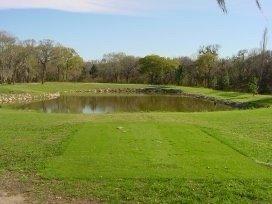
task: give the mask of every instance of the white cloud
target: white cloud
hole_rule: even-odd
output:
[[[137,12],[145,9],[141,9],[145,6],[142,5],[143,1],[131,0],[0,0],[0,9],[28,9],[26,8],[36,9],[40,8],[53,9],[75,12],[84,12],[105,13],[114,13],[125,14]]]
[[[173,11],[186,12],[190,11],[195,12],[203,11],[208,12],[213,10],[217,12],[221,12],[220,11],[215,0],[0,0],[0,9],[29,9],[27,8],[36,9],[43,8],[60,10],[72,12],[86,12],[99,13],[122,14],[143,14],[143,15],[161,11],[164,13]],[[233,12],[236,8],[240,13],[242,8],[244,10],[242,11],[253,10],[246,7],[253,7],[256,11],[256,6],[253,0],[229,0],[228,5],[229,9]],[[269,8],[269,4],[267,7],[264,3],[264,8]]]

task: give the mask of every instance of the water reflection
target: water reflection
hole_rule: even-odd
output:
[[[222,104],[215,104],[214,102],[205,100],[179,96],[151,95],[138,95],[136,96],[62,96],[57,99],[47,101],[37,102],[25,105],[21,108],[26,109],[33,109],[41,111],[48,113],[76,113],[91,114],[102,113],[125,112],[140,112],[157,111],[180,112],[194,112],[209,111],[228,110],[232,108]]]

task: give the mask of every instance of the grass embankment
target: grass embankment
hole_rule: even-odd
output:
[[[227,100],[240,103],[248,103],[252,105],[267,106],[271,106],[272,102],[272,96],[270,95],[256,95],[254,96],[250,93],[246,93],[226,91],[222,91],[205,88],[185,87],[180,87],[180,89],[184,91],[186,93],[194,94],[198,94],[215,98],[221,100]]]
[[[27,182],[34,176],[35,181],[30,191],[34,192],[36,198],[45,199],[49,193],[57,196],[85,198],[93,200],[111,201],[158,202],[236,202],[263,201],[270,202],[272,198],[272,170],[269,166],[272,162],[272,108],[249,110],[206,113],[128,113],[91,116],[64,114],[47,114],[6,109],[2,108],[0,112],[0,166],[3,172],[13,172],[18,173],[22,183]],[[50,83],[44,87],[37,85],[15,85],[15,91],[51,92],[57,90],[55,86],[61,86],[58,90],[65,91],[73,86],[76,90],[89,89],[95,87],[123,86],[119,85],[54,84]],[[6,90],[12,90],[12,86],[5,86]],[[252,100],[250,96],[245,100]]]

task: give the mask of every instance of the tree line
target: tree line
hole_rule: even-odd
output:
[[[151,55],[141,58],[120,53],[113,53],[105,55],[102,60],[87,62],[86,65],[87,74],[86,80],[97,82],[132,83],[165,84],[169,84],[187,86],[198,86],[211,88],[220,90],[250,92],[254,94],[261,93],[272,93],[272,51],[260,49],[248,50],[242,50],[232,57],[228,58],[220,58],[218,53],[219,49],[219,45],[209,45],[199,49],[197,56],[194,58],[187,57],[171,58],[162,57],[157,55]]]
[[[74,49],[66,47],[56,43],[51,40],[44,40],[37,42],[34,39],[21,41],[15,37],[4,31],[0,31],[0,83],[33,82],[39,82],[43,83],[46,81],[58,81],[79,80],[82,75],[84,67],[84,62],[83,60]]]
[[[261,48],[252,50],[242,50],[232,57],[224,58],[219,58],[219,45],[214,45],[204,46],[199,49],[196,57],[187,57],[169,58],[156,55],[149,55],[141,58],[123,53],[113,53],[105,54],[101,60],[94,60],[85,62],[74,49],[63,46],[50,40],[44,40],[37,42],[34,40],[29,40],[21,41],[6,32],[0,31],[0,83],[20,83],[54,81],[75,81],[98,82],[121,83],[174,84],[175,85],[207,87],[220,90],[230,90],[258,93],[272,93],[272,51],[266,49],[267,37],[267,33],[265,31]]]

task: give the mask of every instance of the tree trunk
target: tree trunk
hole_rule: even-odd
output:
[[[3,70],[1,68],[0,75],[0,83],[3,84],[3,77],[4,79],[3,74]]]
[[[58,80],[60,83],[61,79],[60,68],[58,66],[57,68]]]
[[[42,84],[44,84],[45,80],[46,73],[46,69],[47,67],[45,63],[43,64],[42,65],[42,77],[41,75]]]
[[[67,71],[66,69],[65,72],[65,80],[63,81],[67,81],[68,76]]]
[[[13,73],[12,74],[12,82],[14,85],[16,81],[16,77],[17,69],[14,69]]]
[[[27,71],[26,82],[29,83],[30,81],[30,70],[28,66]]]

